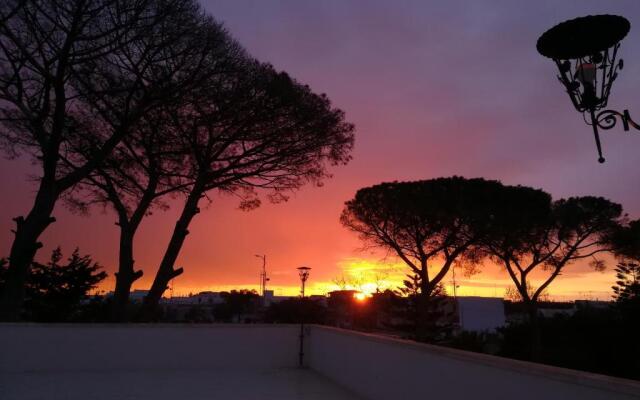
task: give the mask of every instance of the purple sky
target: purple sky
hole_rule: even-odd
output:
[[[536,53],[535,44],[540,34],[558,22],[579,16],[602,13],[625,15],[633,25],[621,48],[625,66],[613,88],[610,106],[615,109],[627,108],[640,119],[640,103],[634,93],[640,93],[640,4],[637,0],[617,1],[350,1],[340,0],[318,1],[215,0],[202,3],[256,57],[286,71],[318,92],[325,92],[357,127],[355,155],[350,165],[334,170],[335,177],[320,189],[306,188],[285,204],[265,206],[248,214],[236,210],[234,199],[218,199],[196,220],[179,262],[187,271],[177,284],[187,288],[256,283],[259,260],[252,256],[257,252],[268,254],[275,285],[295,285],[295,266],[310,264],[318,281],[330,281],[346,263],[367,256],[355,251],[359,242],[337,222],[342,205],[359,188],[383,181],[422,179],[451,175],[480,176],[541,188],[558,197],[592,194],[604,196],[621,203],[632,218],[640,218],[640,132],[625,133],[621,128],[603,133],[605,165],[598,164],[591,128],[586,126],[556,79],[554,64]],[[46,252],[57,243],[69,248],[78,245],[113,271],[117,235],[112,214],[95,211],[91,218],[72,216],[61,207],[56,212],[59,221],[45,234]],[[8,253],[13,217],[27,212],[32,200],[33,186],[25,182],[28,162],[1,160],[0,183],[5,190],[0,209],[0,254]],[[146,273],[141,288],[151,279],[178,210],[155,214],[144,226],[137,244],[138,260]]]

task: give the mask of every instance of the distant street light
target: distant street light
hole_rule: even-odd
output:
[[[611,15],[596,15],[578,18],[563,22],[545,32],[537,41],[537,51],[544,56],[553,59],[559,71],[558,79],[564,86],[576,110],[582,113],[587,124],[592,125],[600,163],[604,163],[598,128],[608,130],[615,126],[619,117],[622,122],[624,130],[628,131],[630,126],[640,130],[640,126],[631,119],[628,111],[603,110],[607,105],[612,85],[618,75],[618,71],[623,69],[623,59],[617,60],[620,42],[630,30],[630,23],[625,17]]]
[[[311,269],[310,267],[303,266],[298,268],[297,268],[301,282],[301,297],[304,298],[305,294],[305,285],[307,280],[309,276],[309,273]]]
[[[304,309],[303,309],[305,293],[305,286],[308,279],[311,268],[309,267],[303,266],[298,268],[297,268],[301,282],[301,305],[300,309],[301,313],[300,318],[300,337],[299,345],[300,343],[299,354],[299,366],[302,367],[304,358]]]

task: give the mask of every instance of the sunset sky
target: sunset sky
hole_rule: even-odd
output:
[[[212,202],[194,221],[177,265],[184,267],[185,273],[174,281],[174,294],[235,288],[257,288],[261,261],[253,255],[266,253],[271,287],[279,294],[294,294],[298,288],[297,266],[311,266],[310,288],[315,294],[336,288],[332,280],[343,275],[349,280],[362,282],[364,290],[374,291],[376,276],[384,289],[397,286],[406,269],[394,259],[362,251],[357,237],[342,227],[338,219],[344,202],[352,197],[357,189],[384,181],[425,179],[453,175],[498,179],[507,184],[521,184],[543,189],[557,198],[576,195],[600,195],[622,204],[631,218],[640,218],[640,133],[617,129],[603,133],[605,164],[599,165],[591,130],[574,110],[555,75],[555,66],[536,52],[535,43],[540,34],[558,22],[579,16],[604,13],[625,15],[633,25],[621,48],[625,66],[613,88],[609,107],[620,110],[627,108],[640,121],[640,4],[637,0],[615,1],[433,1],[331,0],[321,1],[209,0],[202,3],[251,54],[311,86],[314,91],[326,93],[356,126],[356,144],[351,164],[332,170],[335,175],[320,188],[305,187],[284,204],[263,203],[261,208],[248,212],[237,210],[237,199],[212,194]],[[58,221],[46,231],[38,259],[48,258],[51,249],[60,244],[67,255],[76,246],[102,264],[110,275],[101,289],[112,290],[118,235],[114,214],[109,210],[94,209],[89,217],[70,214],[60,203],[54,214]],[[13,217],[27,213],[36,187],[29,176],[39,172],[25,160],[1,160],[0,165],[0,256],[8,254],[12,237]],[[158,211],[143,223],[136,244],[136,265],[146,273],[133,287],[145,290],[151,282],[180,209],[179,203],[168,211]],[[594,272],[585,265],[572,265],[552,286],[549,294],[558,299],[608,297],[613,278],[611,261],[607,272]],[[470,278],[459,272],[460,295],[502,296],[511,281],[497,266],[487,265],[483,272]]]

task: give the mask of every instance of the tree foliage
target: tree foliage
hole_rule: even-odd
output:
[[[541,334],[538,313],[538,303],[551,283],[573,262],[583,259],[593,259],[596,254],[611,250],[610,236],[618,229],[622,213],[622,206],[600,197],[585,196],[552,201],[551,196],[542,191],[528,188],[520,188],[512,193],[515,197],[504,203],[504,207],[500,207],[495,215],[491,226],[492,234],[487,236],[483,246],[488,255],[504,267],[512,280],[519,295],[528,312],[531,340],[531,358],[538,361],[541,357]],[[537,289],[531,286],[529,278],[534,272],[548,272]],[[591,264],[596,269],[604,269],[604,264],[597,260]]]
[[[258,308],[260,300],[260,296],[253,290],[232,290],[229,292],[222,292],[223,303],[218,304],[214,307],[213,314],[217,321],[232,322],[237,322],[244,315],[254,313]]]
[[[178,13],[162,26],[157,27],[159,37],[168,43],[162,48],[162,62],[167,65],[163,68],[158,68],[154,75],[165,79],[172,87],[168,100],[143,115],[105,161],[82,182],[81,189],[68,199],[73,208],[83,210],[94,204],[99,204],[113,209],[116,213],[120,230],[119,262],[113,306],[113,319],[124,320],[129,291],[133,282],[143,275],[142,269],[136,270],[134,256],[134,238],[143,218],[156,209],[167,208],[166,197],[181,192],[188,193],[196,178],[187,160],[192,151],[182,136],[183,130],[176,126],[178,116],[184,112],[208,103],[212,96],[223,98],[232,94],[228,87],[233,87],[249,59],[244,51],[217,22],[204,14],[197,7],[193,6]],[[108,119],[109,124],[118,123],[112,119]]]
[[[600,252],[610,251],[609,237],[619,226],[622,210],[621,206],[601,197],[584,196],[552,201],[549,195],[539,190],[521,188],[520,199],[512,199],[511,206],[500,207],[492,224],[493,232],[483,244],[489,255],[505,267],[523,301],[533,307],[548,287],[562,272],[565,267],[575,261],[583,259],[591,259]],[[549,271],[541,285],[534,290],[530,287],[529,278],[533,271]],[[603,269],[602,263],[596,262],[591,264],[597,269]]]
[[[616,273],[616,284],[612,287],[614,294],[614,298],[618,303],[635,302],[640,302],[640,264],[632,262],[620,262],[615,269]]]
[[[454,262],[476,264],[482,257],[482,251],[478,245],[489,232],[491,217],[496,211],[496,200],[504,188],[499,182],[480,179],[467,179],[460,177],[452,177],[421,181],[384,183],[358,190],[354,198],[346,202],[341,217],[342,224],[352,231],[356,232],[366,245],[381,248],[400,258],[409,267],[411,274],[418,277],[420,290],[423,295],[428,296],[444,278]],[[433,266],[436,270],[432,276],[430,270]]]
[[[614,292],[614,299],[619,303],[635,303],[640,304],[640,220],[635,220],[619,227],[611,236],[611,244],[616,255],[620,260],[616,268],[616,283],[612,288]]]
[[[186,41],[187,33],[195,27],[191,16],[199,12],[196,1],[134,0],[65,0],[59,1],[9,0],[0,3],[0,146],[10,156],[29,155],[40,168],[37,192],[29,214],[16,218],[15,238],[10,252],[8,273],[4,292],[2,314],[7,320],[16,318],[22,303],[28,270],[40,244],[37,239],[55,219],[52,214],[57,201],[71,191],[104,161],[140,121],[142,117],[161,106],[175,102],[178,93],[194,86],[200,77],[192,74],[193,57],[188,56],[199,50],[197,44]]]
[[[24,314],[27,320],[47,322],[56,321],[71,321],[79,317],[84,301],[88,300],[89,292],[97,287],[97,285],[107,277],[101,266],[93,261],[90,256],[80,254],[79,250],[75,249],[71,256],[64,263],[62,250],[58,247],[52,252],[50,260],[45,264],[34,262],[31,268],[26,288],[26,297]],[[0,260],[0,284],[6,275],[5,262]]]
[[[193,101],[182,107],[172,111],[172,122],[169,126],[180,140],[180,148],[185,150],[184,162],[186,175],[193,181],[185,195],[183,207],[158,270],[143,310],[143,318],[150,319],[170,280],[182,273],[182,268],[176,268],[175,264],[192,220],[200,212],[201,199],[213,193],[233,194],[241,198],[241,208],[250,209],[259,206],[258,190],[265,191],[269,199],[276,202],[286,200],[288,194],[308,183],[319,185],[330,176],[328,166],[345,164],[351,159],[354,126],[346,121],[343,111],[333,107],[327,96],[313,93],[308,86],[300,84],[284,72],[277,71],[270,65],[250,60],[224,81],[203,81],[199,90],[192,91]]]
[[[630,301],[640,302],[640,220],[635,220],[619,226],[616,230],[610,237],[611,245],[615,254],[620,261],[616,269],[616,277],[617,281],[613,287],[613,296],[616,301],[620,303],[627,303]]]

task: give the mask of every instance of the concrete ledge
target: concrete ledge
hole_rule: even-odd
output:
[[[633,381],[419,343],[401,339],[322,326],[306,326],[310,336],[305,342],[305,360],[310,369],[363,398],[374,400],[429,398],[492,400],[499,399],[544,400],[619,400],[640,399],[640,382]],[[36,374],[95,373],[124,374],[151,371],[170,375],[171,371],[228,371],[240,374],[244,371],[262,371],[297,367],[299,325],[244,324],[55,324],[9,323],[0,325],[0,378],[4,375],[6,383],[23,374],[25,378]]]
[[[200,329],[236,329],[241,328],[252,329],[257,327],[262,328],[269,328],[280,329],[283,327],[299,327],[299,324],[288,324],[246,323],[76,323],[56,322],[50,323],[28,322],[0,322],[0,332],[3,328],[20,327],[38,327],[42,328],[59,327],[90,328],[139,328],[143,327],[152,328],[173,328],[180,327]]]
[[[0,324],[0,372],[75,371],[159,370],[229,368],[275,368],[296,366],[298,329],[293,325],[235,325],[139,324],[18,324]]]
[[[406,375],[406,385],[410,385],[421,375],[414,372],[422,370],[426,375],[416,383],[415,396],[419,396],[421,384],[430,379],[429,374],[440,375],[440,379],[426,385],[432,390],[438,384],[443,386],[439,394],[451,398],[457,384],[466,386],[475,399],[503,398],[495,394],[507,383],[519,385],[516,381],[521,380],[536,396],[531,398],[621,399],[640,398],[640,382],[562,368],[426,344],[384,336],[315,325],[311,328],[310,347],[310,367],[371,399],[373,392],[384,393],[383,388],[371,390],[364,386],[360,389],[350,386],[347,377],[342,383],[340,375],[331,371],[345,371],[348,364],[350,369],[364,369],[373,378],[366,384],[370,387],[379,386],[378,382],[401,381],[401,376]],[[493,397],[486,397],[470,387],[486,388],[487,384],[494,387]],[[545,386],[553,386],[570,397],[553,397],[552,391],[540,390]],[[482,382],[475,381],[474,376],[484,376]],[[457,380],[449,382],[455,375],[458,370],[460,374]],[[354,376],[352,384],[365,378]],[[530,398],[521,394],[524,388],[519,388],[521,399]],[[332,361],[326,353],[336,354]],[[592,388],[592,396],[586,396]],[[571,395],[575,390],[575,398]]]

